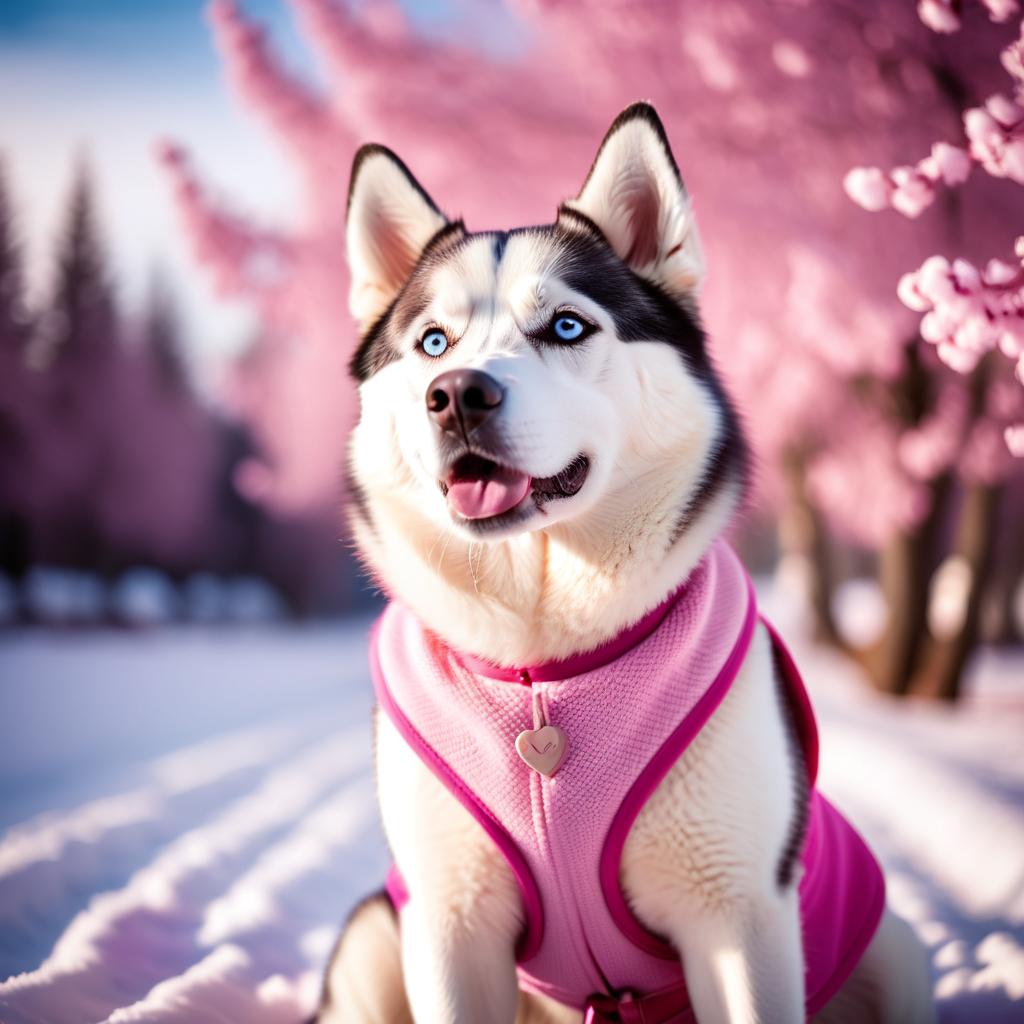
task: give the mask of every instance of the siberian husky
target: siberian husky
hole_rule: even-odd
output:
[[[351,368],[359,384],[361,416],[351,441],[349,491],[355,537],[368,567],[404,615],[385,644],[419,644],[404,687],[445,730],[444,703],[464,735],[418,743],[402,712],[376,714],[376,756],[381,818],[402,883],[361,903],[343,931],[325,979],[319,1021],[352,1024],[500,1024],[515,1021],[759,1022],[834,1021],[926,1022],[934,1017],[926,957],[909,927],[878,900],[878,912],[836,985],[812,998],[802,890],[811,794],[806,751],[782,677],[785,658],[765,623],[753,620],[720,703],[669,765],[631,820],[610,884],[624,897],[640,946],[670,950],[651,970],[682,972],[684,997],[658,1001],[621,988],[585,915],[605,913],[598,883],[541,878],[532,908],[515,842],[499,842],[486,806],[523,800],[536,818],[579,777],[584,752],[609,787],[619,784],[613,750],[580,751],[545,712],[556,705],[534,695],[535,729],[554,728],[544,748],[491,751],[463,712],[477,699],[518,700],[517,682],[499,681],[513,667],[560,664],[616,644],[685,595],[714,552],[728,560],[720,538],[744,493],[747,462],[740,422],[717,378],[697,315],[704,264],[693,211],[659,118],[650,105],[638,102],[614,120],[580,192],[547,226],[477,233],[444,216],[394,153],[374,144],[359,151],[352,170],[347,236],[352,310],[362,334]],[[535,912],[564,929],[578,949],[547,949],[548,976],[539,982],[523,946]],[[596,992],[567,1002],[549,965],[564,954],[570,971],[597,971]],[[496,757],[475,783],[462,784],[459,767],[445,769],[442,741],[466,758]],[[588,851],[600,845],[576,815],[571,828]],[[445,665],[459,672],[459,694],[425,690],[449,685]],[[613,681],[621,663],[606,659],[593,671]],[[494,792],[470,792],[481,778],[501,779]],[[624,721],[636,718],[635,697],[619,709]],[[634,638],[631,665],[652,641]],[[410,894],[399,914],[395,887]],[[404,654],[388,654],[393,677]]]

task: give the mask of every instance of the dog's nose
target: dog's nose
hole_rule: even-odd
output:
[[[464,368],[444,372],[432,381],[426,392],[426,404],[431,417],[443,432],[462,432],[467,436],[489,418],[502,402],[503,390],[497,380],[481,370]]]

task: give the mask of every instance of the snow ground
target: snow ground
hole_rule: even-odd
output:
[[[296,1024],[314,1007],[323,963],[347,910],[358,897],[381,882],[387,859],[376,818],[370,773],[369,692],[365,659],[366,620],[336,627],[211,630],[181,628],[135,633],[14,633],[0,641],[0,837],[0,980],[0,1019],[6,1024],[225,1024]],[[887,867],[891,902],[915,925],[931,953],[943,1022],[1024,1022],[1024,655],[983,655],[968,698],[960,709],[892,703],[866,691],[841,658],[794,644],[822,721],[822,785],[871,840]],[[797,627],[779,612],[775,618],[791,640]]]

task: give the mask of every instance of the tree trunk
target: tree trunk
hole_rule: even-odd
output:
[[[791,455],[783,462],[789,498],[780,528],[780,541],[784,550],[797,554],[805,560],[808,572],[808,589],[807,598],[812,617],[812,626],[814,639],[845,650],[846,646],[834,616],[833,599],[836,583],[836,567],[824,517],[808,498],[805,485],[805,462],[797,455]]]
[[[927,616],[929,585],[938,561],[936,551],[951,488],[950,477],[944,476],[933,482],[930,512],[913,532],[897,534],[883,548],[880,558],[880,582],[888,613],[886,630],[878,643],[860,653],[860,658],[876,687],[885,692],[901,696],[908,694],[927,639]]]
[[[952,637],[931,640],[926,657],[914,678],[911,690],[914,694],[953,702],[960,694],[964,667],[971,652],[977,643],[982,605],[993,567],[993,542],[1001,492],[999,487],[987,484],[973,484],[964,495],[955,551],[964,559],[969,570],[969,583],[960,627]]]
[[[888,616],[885,632],[878,645],[864,653],[863,661],[878,689],[898,695],[907,694],[926,627],[926,613],[928,577],[924,567],[924,547],[920,534],[899,534],[887,543],[880,557],[880,582],[887,606]]]
[[[1024,586],[1024,534],[1017,522],[1003,522],[996,525],[997,545],[1001,534],[1003,543],[994,552],[990,591],[984,601],[982,612],[981,639],[995,644],[1008,645],[1020,643],[1024,638],[1016,604],[1020,587]],[[1019,516],[1020,504],[1014,504],[1024,498],[1024,490],[1006,490],[1002,498],[1003,514],[1001,518],[1005,521],[1007,510],[1012,516]]]

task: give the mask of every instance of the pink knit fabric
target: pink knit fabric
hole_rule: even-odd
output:
[[[401,733],[451,791],[477,818],[508,860],[522,892],[526,925],[517,950],[521,985],[589,1011],[589,1020],[633,1020],[647,1024],[693,1021],[676,950],[644,928],[630,912],[619,885],[620,856],[630,828],[646,800],[724,697],[747,651],[756,621],[756,602],[746,574],[730,547],[719,541],[676,594],[612,644],[564,663],[509,670],[458,654],[425,629],[406,607],[392,603],[375,630],[372,659],[378,700]],[[836,810],[813,791],[800,890],[809,1014],[821,1007],[849,974],[876,929],[884,901],[882,876],[869,850]],[[566,732],[569,752],[554,778],[546,778],[529,768],[514,751],[517,734],[534,726],[535,701],[548,722]],[[787,652],[774,634],[814,784],[818,740],[807,696]],[[389,888],[402,902],[404,885],[393,875]]]

